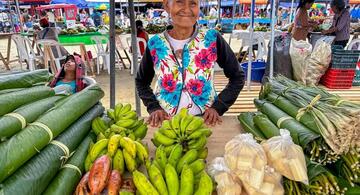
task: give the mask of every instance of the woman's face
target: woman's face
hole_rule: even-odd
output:
[[[64,68],[66,72],[71,71],[69,72],[75,71],[76,65],[74,60],[73,59],[69,59],[65,64],[65,67]]]
[[[166,11],[169,13],[173,22],[174,27],[190,28],[194,26],[199,17],[200,9],[199,0],[165,0],[164,2]]]
[[[305,6],[306,10],[312,9],[310,8],[313,6],[314,2],[310,2],[312,3],[306,3]]]
[[[334,13],[339,13],[339,11],[336,6],[332,6],[331,9]]]

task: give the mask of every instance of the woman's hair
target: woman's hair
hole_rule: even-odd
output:
[[[300,0],[299,4],[297,8],[298,9],[302,8],[308,3],[313,3],[316,1],[314,0]]]
[[[344,0],[332,0],[330,6],[331,4],[331,7],[335,6],[339,11],[343,11],[341,10],[345,9],[345,4]]]
[[[49,23],[47,19],[46,18],[42,18],[42,20],[41,18],[39,22],[41,27],[44,28],[49,27]]]
[[[136,29],[140,29],[143,28],[143,22],[140,20],[136,20],[135,24],[136,22]]]

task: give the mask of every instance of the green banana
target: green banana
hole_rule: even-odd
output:
[[[207,171],[202,171],[199,183],[199,186],[197,190],[194,195],[211,195],[213,191],[213,183],[211,178],[210,177],[206,172]]]
[[[155,145],[153,146],[158,147],[162,144],[156,140],[153,138],[152,137],[151,142]]]
[[[133,158],[137,157],[136,156],[136,145],[134,141],[127,137],[120,137],[119,140],[120,146],[127,151],[129,155]]]
[[[183,168],[181,173],[180,186],[180,190],[178,194],[179,195],[193,195],[194,189],[194,175],[191,169],[185,164]]]
[[[171,125],[173,130],[178,133],[180,132],[180,123],[181,119],[180,115],[175,115],[171,120]]]
[[[184,156],[181,157],[177,164],[177,172],[180,173],[183,168],[185,164],[190,164],[196,160],[198,155],[198,151],[196,149],[192,149],[188,151],[187,151]]]
[[[168,159],[168,163],[174,167],[176,167],[177,164],[180,159],[181,159],[182,155],[183,148],[181,144],[176,144],[174,148],[172,150],[170,154]]]
[[[85,170],[86,172],[90,170],[92,163],[91,159],[89,154],[88,154],[85,160],[84,164]]]
[[[97,116],[98,123],[101,129],[105,130],[109,128],[107,124],[102,118],[98,117]]]
[[[126,119],[122,120],[122,119],[118,121],[115,123],[115,124],[121,127],[127,128],[133,125],[136,121],[137,120],[131,119]]]
[[[128,137],[132,140],[135,141],[136,139],[136,137],[134,133],[130,133],[129,135],[128,133]]]
[[[109,138],[111,133],[111,129],[109,127],[106,131],[105,129],[104,136],[107,138]]]
[[[165,152],[167,157],[169,157],[170,154],[172,150],[176,145],[175,143],[174,145],[166,146],[165,145],[164,150]]]
[[[166,154],[164,150],[164,146],[163,145],[159,146],[156,150],[155,155],[155,159],[159,164],[163,170],[164,170],[167,163],[167,158]]]
[[[162,123],[161,128],[168,129],[173,129],[171,125],[171,121],[169,120],[164,120]]]
[[[115,120],[116,119],[115,115],[115,111],[112,109],[108,109],[107,112],[107,116],[113,120]]]
[[[130,111],[131,111],[131,104],[127,104],[123,105],[123,106],[119,114],[122,115],[124,115]]]
[[[195,161],[188,166],[191,168],[192,172],[193,170],[194,175],[196,175],[205,169],[206,165],[206,164],[205,160],[201,159],[199,159]]]
[[[112,136],[111,136],[109,140],[107,149],[108,151],[109,156],[112,158],[115,154],[117,150],[119,144],[119,140],[121,136],[122,135],[114,135]]]
[[[182,119],[180,123],[180,131],[182,135],[185,135],[186,130],[188,125],[191,123],[194,118],[194,116],[192,115],[187,115],[183,118]]]
[[[196,140],[198,141],[192,144],[189,144],[188,148],[191,149],[195,149],[199,150],[203,148],[203,146],[204,148],[207,142],[207,140],[206,136],[202,136],[198,139]]]
[[[188,109],[184,108],[182,108],[178,114],[176,115],[178,115],[182,118],[185,118],[183,117],[190,115],[188,113]]]
[[[118,120],[118,116],[119,116],[123,106],[120,102],[119,104],[115,105],[114,112],[115,119],[113,120],[117,121]]]
[[[207,137],[211,136],[212,134],[212,133],[211,129],[207,128],[202,128],[195,131],[198,131],[203,132],[201,133]]]
[[[156,166],[157,165],[152,164],[150,167],[150,169],[148,171],[149,177],[151,182],[157,190],[161,195],[168,195],[168,192],[166,184],[161,172],[160,171]]]
[[[136,120],[136,124],[135,122],[134,125],[130,126],[129,128],[133,130],[134,130],[138,128],[143,124],[144,124],[144,119],[139,119],[141,120]]]
[[[117,133],[119,133],[123,131],[126,131],[126,128],[118,126],[119,125],[114,124],[110,126],[111,131]]]
[[[152,164],[153,164],[159,169],[163,176],[165,176],[165,171],[164,173],[165,169],[161,167],[159,163],[155,160],[153,160],[151,164],[150,162],[148,166],[146,166],[148,170],[151,165]],[[148,160],[147,162],[149,162]]]
[[[208,148],[206,147],[201,149],[198,151],[198,158],[201,159],[206,159],[208,155]]]
[[[126,167],[129,172],[131,172],[135,171],[137,167],[136,163],[135,158],[134,158],[128,153],[126,149],[123,149],[123,156],[125,161]]]
[[[154,139],[159,143],[165,146],[169,146],[175,143],[175,140],[168,137],[164,135],[158,131],[157,130],[154,134]]]
[[[129,191],[125,191],[121,189],[119,192],[119,195],[136,195],[134,193]]]
[[[137,189],[140,193],[142,195],[159,195],[159,194],[155,188],[151,183],[146,177],[145,175],[140,172],[136,170],[133,173],[133,180],[135,185]]]
[[[191,122],[187,127],[186,130],[186,134],[190,134],[194,131],[200,128],[204,123],[204,119],[201,117],[194,117],[194,118]]]
[[[92,128],[93,132],[97,135],[102,132],[103,132],[103,129],[99,126],[97,118],[95,118],[92,122]]]
[[[97,136],[97,141],[99,141],[103,139],[107,139],[106,138],[104,134],[100,132]]]
[[[137,128],[133,131],[135,136],[138,138],[142,139],[146,136],[147,132],[148,129],[146,124],[143,123],[142,125]]]
[[[177,138],[177,134],[171,129],[164,129],[160,128],[158,131],[164,135],[172,139],[176,139]]]
[[[91,161],[94,162],[99,155],[102,151],[102,150],[106,149],[109,141],[109,139],[102,139],[95,143],[91,150],[89,154],[90,156]]]
[[[203,135],[203,133],[204,132],[200,131],[197,130],[193,132],[188,136],[187,137],[188,140],[197,139]]]
[[[147,160],[148,160],[149,156],[148,152],[144,146],[140,143],[136,141],[134,142],[136,145],[136,150],[137,156],[140,160],[142,164],[143,163]]]
[[[96,158],[97,159],[102,156],[105,155],[107,155],[107,149],[106,148],[104,149],[100,152]]]
[[[123,153],[120,149],[118,149],[115,154],[114,158],[113,159],[113,168],[114,170],[118,170],[119,171],[121,175],[125,172],[125,162],[124,158]]]
[[[174,167],[169,164],[167,164],[165,168],[165,180],[166,178],[167,187],[169,195],[177,195],[179,191],[179,180],[178,175]]]

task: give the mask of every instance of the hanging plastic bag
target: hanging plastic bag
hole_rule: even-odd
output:
[[[294,39],[292,39],[290,45],[290,53],[293,70],[293,74],[294,78],[296,81],[300,81],[305,84],[306,82],[306,72],[307,74],[306,66],[307,60],[309,57],[312,51],[312,45],[306,41],[302,40],[298,41]]]
[[[226,165],[242,182],[247,184],[257,190],[260,188],[263,182],[264,176],[265,167],[267,163],[266,154],[261,145],[257,143],[254,139],[252,134],[247,133],[238,135],[228,142],[225,147],[225,154],[224,156]]]
[[[241,181],[234,175],[231,174],[229,169],[226,167],[225,162],[223,157],[216,157],[210,164],[208,168],[208,172],[210,176],[214,179],[217,184],[217,194],[228,195],[240,195],[242,191]]]
[[[331,59],[331,45],[335,38],[336,37],[330,36],[326,36],[321,38],[316,42],[314,49],[313,50],[313,51],[308,59],[307,63],[306,72],[306,85],[317,85],[320,80],[320,79],[325,73],[329,66]]]
[[[307,168],[304,154],[302,148],[293,142],[289,131],[285,129],[280,129],[280,136],[275,136],[261,143],[266,153],[269,165],[275,168],[277,172],[291,180],[298,181],[308,185],[309,181],[308,180],[307,172]]]

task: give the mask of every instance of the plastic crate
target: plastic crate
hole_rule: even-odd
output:
[[[322,79],[321,82],[322,84],[328,88],[333,89],[348,89],[352,87],[353,86],[353,82],[352,80],[336,81],[326,80]]]
[[[355,69],[357,65],[358,61],[359,63],[360,51],[358,50],[344,50],[340,47],[336,46],[333,46],[332,49],[332,56],[330,68],[331,67],[335,69]]]
[[[331,68],[327,70],[323,77],[323,79],[327,79],[326,78],[333,80],[340,79],[353,79],[355,74],[355,70],[345,69],[333,69]]]
[[[353,86],[360,86],[360,70],[356,70],[355,76],[353,82]]]
[[[254,81],[261,82],[265,72],[266,63],[261,61],[254,61],[253,63],[252,61],[251,72],[251,81]],[[246,63],[242,63],[241,66],[243,69],[245,73],[245,79],[247,76],[248,62],[244,62]]]

